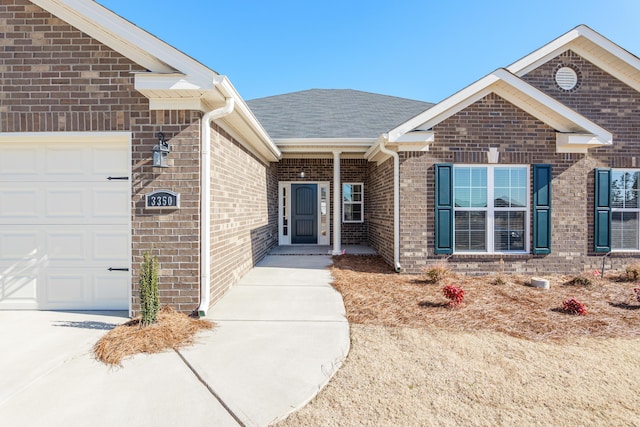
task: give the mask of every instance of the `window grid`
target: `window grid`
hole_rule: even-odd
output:
[[[343,206],[342,214],[343,218],[343,223],[360,223],[364,221],[364,196],[363,183],[343,183],[343,192],[342,196]]]

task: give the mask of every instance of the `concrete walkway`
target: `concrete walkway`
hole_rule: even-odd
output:
[[[91,354],[92,345],[108,330],[126,320],[125,313],[89,313],[0,311],[0,425],[95,426],[167,426],[182,425],[205,426],[267,426],[303,406],[324,386],[339,367],[349,351],[349,330],[341,297],[329,284],[331,279],[327,268],[332,261],[328,256],[268,256],[248,274],[210,311],[208,318],[216,322],[217,328],[198,335],[197,344],[186,349],[153,355],[140,355],[124,361],[122,368],[110,368],[94,360]]]

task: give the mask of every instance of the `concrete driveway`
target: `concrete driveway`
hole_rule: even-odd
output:
[[[199,334],[196,345],[182,350],[153,355],[140,355],[124,361],[123,367],[108,367],[94,360],[91,353],[92,345],[108,330],[127,320],[125,312],[66,312],[0,311],[0,425],[47,426],[151,426],[193,425],[198,426],[266,426],[307,403],[324,386],[339,367],[349,351],[349,330],[341,297],[330,285],[331,278],[326,267],[332,262],[328,256],[268,256],[227,293],[207,316],[218,324],[216,329]]]

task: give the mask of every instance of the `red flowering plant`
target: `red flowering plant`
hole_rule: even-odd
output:
[[[450,300],[449,306],[454,307],[458,306],[463,303],[465,291],[461,287],[457,287],[452,285],[445,285],[442,290],[445,297]]]
[[[568,298],[563,301],[563,310],[568,313],[573,314],[581,315],[582,316],[587,314],[586,308],[584,304],[575,298]]]

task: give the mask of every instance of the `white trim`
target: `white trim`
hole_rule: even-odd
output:
[[[341,179],[340,175],[341,163],[341,151],[333,151],[333,186],[334,190],[333,199],[333,244],[332,255],[340,255],[342,251],[341,246],[341,196],[340,192],[341,186]]]
[[[302,153],[316,153],[331,154],[337,150],[346,154],[351,153],[364,154],[377,140],[377,138],[279,138],[273,140],[283,154]]]

